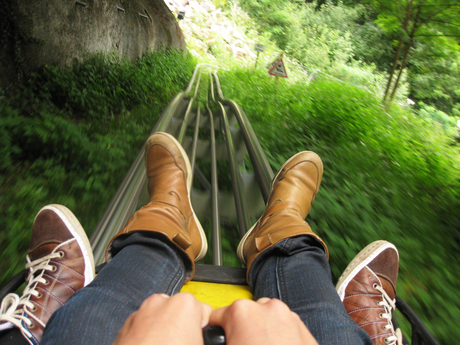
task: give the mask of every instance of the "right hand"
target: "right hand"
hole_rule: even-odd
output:
[[[237,300],[232,305],[218,309],[212,312],[209,320],[211,325],[219,325],[225,330],[227,345],[277,345],[281,344],[298,345],[318,345],[318,343],[296,313],[292,312],[286,304],[277,299],[261,298],[257,302],[250,300]]]
[[[151,296],[144,301],[139,309],[128,317],[120,331],[113,345],[146,345],[169,344],[203,345],[202,328],[208,324],[208,320],[213,308],[210,305],[197,301],[195,297],[188,293],[179,293],[171,297],[163,294],[156,294]]]

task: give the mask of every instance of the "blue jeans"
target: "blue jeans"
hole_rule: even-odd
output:
[[[320,345],[352,345],[365,344],[372,345],[369,335],[356,324],[349,316],[332,283],[331,273],[326,254],[319,243],[312,236],[298,236],[286,239],[262,252],[254,261],[249,272],[249,284],[256,300],[262,297],[278,298],[288,305],[292,311],[297,313]]]
[[[182,258],[175,246],[159,239],[150,238],[139,232],[135,232],[126,238],[114,242],[114,248],[120,250],[108,265],[104,267],[91,284],[74,294],[65,305],[57,310],[48,322],[41,344],[96,344],[101,345],[113,343],[118,333],[128,316],[139,308],[142,302],[149,296],[155,293],[165,293],[171,295],[179,292],[185,282],[185,266]],[[350,319],[332,284],[328,262],[324,252],[313,238],[306,236],[299,236],[284,240],[263,252],[252,264],[249,276],[249,283],[256,299],[262,297],[279,298],[300,316],[320,344],[330,345],[337,344],[345,345],[372,344],[368,335]]]

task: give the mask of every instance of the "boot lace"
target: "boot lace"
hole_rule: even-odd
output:
[[[27,262],[26,267],[29,271],[26,281],[27,283],[22,295],[20,299],[17,294],[12,293],[8,294],[3,300],[0,307],[0,322],[9,322],[18,328],[29,337],[33,336],[31,333],[24,325],[24,323],[28,327],[33,327],[33,322],[28,317],[28,315],[36,310],[36,306],[30,301],[30,296],[40,297],[41,293],[35,289],[39,283],[48,284],[47,280],[43,277],[44,271],[55,271],[57,267],[49,264],[51,259],[58,258],[63,256],[63,252],[59,251],[48,255],[33,261],[30,261],[29,257],[26,258]]]
[[[373,286],[374,289],[378,291],[382,294],[382,300],[378,304],[384,307],[385,311],[384,313],[380,313],[379,316],[383,319],[387,319],[387,325],[383,326],[384,329],[391,332],[391,336],[384,338],[384,343],[391,345],[402,345],[402,337],[400,332],[395,332],[394,327],[392,323],[392,312],[396,307],[396,300],[390,298],[384,289],[379,285],[375,283]]]

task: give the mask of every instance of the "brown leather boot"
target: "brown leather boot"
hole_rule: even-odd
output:
[[[90,245],[85,232],[76,218],[67,208],[61,205],[48,205],[39,211],[34,222],[26,267],[29,270],[25,288],[21,297],[12,293],[7,295],[2,302],[0,314],[0,329],[7,329],[15,326],[19,328],[24,336],[30,344],[38,344],[42,337],[43,331],[51,315],[71,297],[73,293],[90,283],[95,276],[94,261]]]
[[[134,214],[123,229],[110,240],[106,253],[107,262],[111,259],[111,245],[114,239],[136,231],[142,231],[151,232],[151,235],[172,242],[185,254],[187,273],[186,277],[188,282],[193,276],[195,269],[194,262],[203,258],[207,250],[207,243],[204,231],[192,208],[190,200],[190,192],[193,177],[189,160],[184,150],[174,137],[166,133],[155,133],[148,140],[146,146],[146,164],[148,183],[148,188],[150,195],[149,203]]]
[[[398,274],[399,254],[395,246],[387,241],[376,241],[364,248],[350,263],[341,276],[336,286],[337,291],[350,317],[363,329],[368,333],[374,345],[394,345],[399,344],[403,341],[397,336],[392,323],[392,312],[395,308],[396,284]]]
[[[247,273],[255,258],[264,250],[286,238],[301,235],[309,235],[317,239],[328,255],[327,247],[320,237],[313,232],[305,219],[309,212],[313,201],[319,189],[323,171],[323,166],[320,158],[315,152],[304,151],[293,156],[285,163],[274,178],[269,199],[265,211],[254,226],[247,232],[239,244],[237,251],[238,258],[248,266]]]

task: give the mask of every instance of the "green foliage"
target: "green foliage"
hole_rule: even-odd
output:
[[[2,222],[0,229],[0,270],[2,274],[1,285],[23,268],[32,228],[33,216],[41,207],[51,203],[62,203],[73,211],[86,230],[90,234],[157,120],[173,95],[186,87],[194,67],[194,61],[179,52],[172,51],[148,54],[134,64],[117,60],[112,56],[97,55],[67,69],[60,70],[54,67],[45,67],[42,71],[31,76],[27,86],[6,97],[0,98],[0,155],[0,211]]]
[[[398,85],[399,77],[391,86],[391,81],[395,73],[397,68],[404,69],[412,59],[409,53],[417,43],[421,43],[427,46],[433,51],[449,51],[458,54],[459,50],[458,39],[460,36],[460,9],[449,0],[413,0],[409,1],[401,0],[366,0],[365,2],[373,5],[378,15],[376,22],[382,29],[392,37],[397,36],[397,48],[395,55],[393,66],[391,69],[389,83],[384,95],[384,100],[388,100],[391,102]]]
[[[406,64],[410,69],[409,73],[403,72],[401,80],[392,79],[387,99],[389,99],[393,88],[397,89],[396,99],[400,100],[406,98],[409,92],[406,82],[410,85],[410,98],[433,105],[446,112],[451,113],[459,101],[457,87],[458,73],[458,6],[447,6],[451,1],[404,1],[396,0],[386,1],[378,0],[352,1],[345,4],[339,1],[303,2],[292,0],[275,1],[269,0],[240,0],[241,4],[259,24],[262,35],[267,35],[294,61],[311,68],[319,68],[324,72],[340,78],[335,72],[351,64],[354,60],[375,66],[379,72],[373,72],[379,80],[382,72],[386,73],[386,79],[394,73],[398,74],[401,62],[395,65],[396,71],[391,73],[399,41],[402,43],[399,60],[404,56],[405,45],[414,45]]]
[[[221,78],[224,95],[242,104],[275,171],[292,155],[301,150],[314,150],[322,157],[325,168],[322,186],[307,220],[315,231],[323,238],[329,247],[331,268],[336,278],[358,251],[372,241],[382,239],[395,243],[400,252],[400,274],[398,292],[420,316],[441,343],[451,343],[455,336],[456,325],[451,321],[459,318],[460,299],[457,292],[460,286],[454,275],[460,264],[458,256],[460,220],[458,216],[460,208],[459,149],[453,145],[453,134],[405,109],[395,106],[386,111],[374,95],[346,84],[329,81],[316,81],[306,87],[304,83],[281,83],[277,85],[261,71],[241,70],[233,72],[225,72]]]
[[[280,48],[293,59],[309,67],[320,68],[325,70],[336,64],[348,62],[352,57],[352,49],[350,33],[350,27],[358,14],[358,10],[347,8],[340,4],[338,6],[330,5],[323,6],[321,11],[316,11],[316,4],[305,4],[294,1],[285,0],[280,2],[267,0],[262,1],[250,0],[241,1],[243,7],[248,10],[251,15],[255,17],[260,24],[262,33],[268,33]]]
[[[447,129],[452,129],[457,125],[456,120],[452,117],[441,111],[432,106],[428,106],[422,102],[418,104],[420,108],[419,113],[427,122],[434,122],[442,125],[444,129],[449,130]]]
[[[172,51],[164,54],[148,54],[134,64],[124,60],[120,60],[116,55],[98,54],[90,56],[81,63],[75,61],[72,67],[64,69],[54,66],[46,66],[39,72],[34,74],[30,82],[33,91],[45,98],[50,98],[53,103],[61,109],[69,109],[71,114],[76,117],[86,118],[93,117],[103,117],[107,115],[116,116],[140,104],[148,104],[162,98],[170,99],[177,89],[177,83],[183,83],[185,76],[191,71],[172,68],[179,58],[181,53]],[[163,87],[164,81],[167,86]]]
[[[455,105],[460,103],[460,87],[458,83],[460,76],[460,56],[458,52],[454,52],[438,47],[434,49],[428,45],[419,43],[413,53],[413,57],[409,66],[410,70],[411,90],[410,98],[428,103],[445,112],[454,113]]]
[[[366,20],[361,23],[357,23],[353,26],[351,38],[353,46],[354,59],[362,61],[368,64],[375,64],[379,71],[386,71],[390,70],[392,62],[394,58],[394,48],[391,43],[391,38],[387,37],[382,29],[378,25],[366,18]]]
[[[445,49],[429,49],[430,38],[418,44],[410,64],[411,98],[426,102],[419,105],[422,116],[416,116],[409,110],[394,106],[384,110],[375,95],[319,73],[308,87],[299,70],[289,76],[294,82],[282,81],[277,85],[267,77],[265,69],[253,70],[239,69],[242,63],[229,61],[228,46],[223,38],[217,35],[207,49],[220,60],[237,68],[232,72],[223,72],[222,84],[225,96],[236,100],[244,108],[275,171],[292,155],[303,149],[314,150],[320,154],[326,167],[322,187],[307,221],[329,246],[331,267],[336,278],[359,250],[373,240],[386,239],[396,244],[400,251],[401,265],[398,292],[422,318],[441,343],[455,343],[460,306],[459,285],[456,273],[459,267],[460,205],[459,150],[449,129],[453,120],[442,111],[460,114],[458,83],[458,57],[453,39],[445,39],[441,42]],[[110,54],[91,56],[67,69],[48,67],[28,77],[27,86],[0,98],[0,211],[3,220],[0,230],[0,268],[4,274],[1,284],[22,268],[29,241],[34,213],[47,203],[61,203],[72,209],[90,234],[95,225],[160,113],[175,93],[185,88],[193,68],[191,59],[175,52],[148,54],[133,65]],[[395,18],[369,7],[355,6],[359,1],[327,1],[323,7],[301,1],[241,0],[260,27],[252,31],[250,19],[244,18],[247,31],[256,32],[271,54],[270,37],[294,60],[310,68],[319,68],[324,72],[375,93],[381,89],[383,75],[374,70],[385,70],[391,67],[395,47],[391,44],[401,31],[395,27]],[[229,224],[223,239],[224,252],[236,246],[233,224]],[[233,1],[229,9],[234,21],[240,13]],[[436,34],[436,26],[429,26],[419,34]],[[224,258],[225,265],[237,265],[234,259]],[[372,21],[380,13],[379,22],[388,33]],[[219,169],[228,173],[228,168],[223,164]]]

